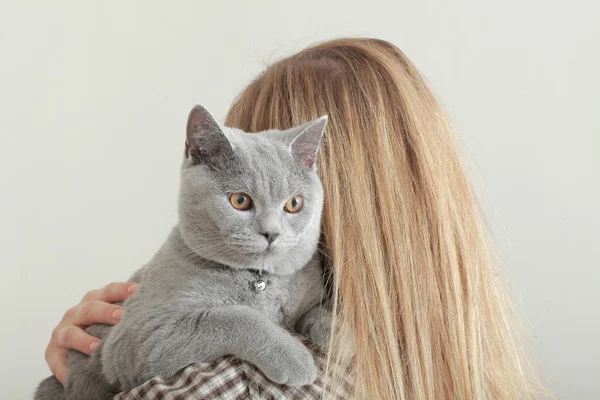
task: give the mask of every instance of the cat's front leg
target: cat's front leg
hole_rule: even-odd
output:
[[[323,351],[327,351],[329,345],[331,330],[332,313],[321,305],[320,304],[315,306],[302,316],[298,321],[295,328],[297,332],[308,338],[311,342],[320,347]]]
[[[273,323],[258,311],[246,306],[229,306],[212,309],[208,312],[204,321],[212,336],[220,342],[220,354],[231,354],[255,364],[269,379],[277,383],[293,386],[300,386],[311,383],[316,379],[317,371],[312,354],[303,344],[290,335],[288,331]]]
[[[121,390],[135,386],[153,377],[169,378],[186,366],[200,362],[207,362],[226,355],[231,354],[254,364],[270,379],[275,382],[292,386],[299,386],[311,383],[316,379],[317,370],[312,355],[303,344],[292,337],[287,331],[271,322],[262,314],[256,310],[246,306],[223,306],[202,310],[194,311],[194,307],[186,307],[188,311],[184,314],[181,306],[169,310],[164,303],[160,309],[153,309],[154,318],[143,318],[141,314],[127,313],[106,340],[103,361],[104,371],[110,382],[119,384]]]

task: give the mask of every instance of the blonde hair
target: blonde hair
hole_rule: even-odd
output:
[[[343,371],[350,367],[356,397],[367,399],[520,399],[536,397],[536,381],[516,335],[511,303],[498,276],[495,260],[478,204],[459,157],[454,136],[440,106],[418,71],[400,50],[388,42],[375,39],[339,39],[315,45],[270,66],[241,93],[228,114],[226,124],[252,132],[273,128],[284,129],[323,115],[330,117],[317,163],[325,191],[322,249],[325,263],[333,281],[334,326],[326,376],[331,387],[340,384]]]

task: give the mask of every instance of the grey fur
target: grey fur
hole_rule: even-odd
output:
[[[287,131],[272,130],[250,135],[236,129],[220,127],[207,110],[198,105],[190,114],[187,127],[186,156],[182,165],[178,223],[159,252],[130,280],[142,283],[139,290],[124,303],[126,311],[117,326],[95,325],[86,330],[103,340],[91,358],[72,350],[68,358],[70,373],[65,391],[53,376],[41,382],[35,395],[36,400],[61,399],[106,399],[155,377],[168,378],[186,366],[231,354],[256,365],[274,382],[291,385],[305,385],[315,380],[317,372],[311,353],[288,332],[295,331],[310,337],[319,345],[326,346],[329,336],[330,312],[321,305],[323,294],[322,268],[316,253],[320,231],[323,191],[314,166],[315,155],[327,120],[326,116]],[[229,202],[229,193],[244,192],[253,198],[252,209],[245,211],[236,210]],[[285,201],[296,194],[304,197],[304,208],[295,214],[284,211]],[[261,292],[253,291],[253,283],[257,278],[256,269],[266,272],[267,289]],[[269,244],[268,236],[277,237]]]

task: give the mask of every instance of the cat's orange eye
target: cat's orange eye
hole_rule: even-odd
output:
[[[230,195],[230,202],[232,206],[238,210],[247,210],[251,207],[252,203],[252,199],[251,198],[248,194],[241,192],[235,192]]]
[[[284,207],[285,211],[289,212],[290,213],[295,213],[299,211],[303,208],[303,200],[302,196],[297,195],[292,197],[288,199]]]

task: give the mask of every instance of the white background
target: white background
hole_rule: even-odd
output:
[[[29,399],[37,382],[49,373],[42,356],[51,330],[67,308],[75,304],[85,292],[114,280],[124,280],[155,252],[176,220],[176,197],[186,115],[195,103],[205,104],[221,119],[235,95],[267,64],[318,40],[350,35],[376,36],[394,42],[411,58],[429,80],[453,116],[459,137],[467,151],[469,168],[478,170],[492,202],[484,202],[512,280],[515,295],[530,330],[547,385],[564,399],[600,399],[599,247],[600,119],[600,37],[598,2],[533,0],[477,1],[271,1],[189,1],[167,2],[95,1],[1,2],[0,11],[0,293],[3,310],[0,319],[0,399]]]

